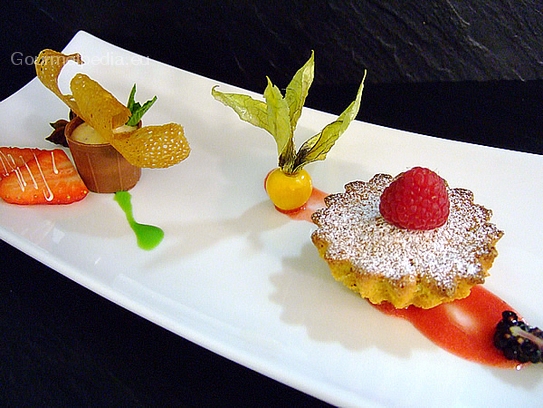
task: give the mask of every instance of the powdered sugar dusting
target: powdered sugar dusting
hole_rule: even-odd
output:
[[[326,254],[326,260],[349,260],[355,269],[361,273],[378,274],[393,281],[414,280],[432,282],[447,295],[455,292],[457,279],[467,279],[474,283],[484,282],[485,273],[479,261],[479,257],[492,253],[494,243],[504,234],[490,223],[491,211],[473,203],[473,195],[471,191],[463,189],[448,189],[450,204],[450,214],[446,224],[433,230],[419,231],[401,229],[388,223],[379,213],[379,203],[382,192],[393,180],[392,176],[384,174],[377,174],[369,182],[355,181],[345,185],[345,192],[329,196],[325,199],[326,207],[313,214],[313,220],[319,228],[313,234],[330,244]]]

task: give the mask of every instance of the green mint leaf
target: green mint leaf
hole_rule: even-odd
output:
[[[127,107],[130,111],[132,113],[134,112],[136,103],[135,101],[136,85],[137,84],[134,84],[131,90],[127,104]]]
[[[130,94],[129,99],[127,103],[127,107],[130,111],[131,115],[129,119],[125,125],[132,126],[136,126],[141,120],[143,116],[151,107],[157,99],[156,95],[150,100],[149,100],[142,105],[135,101],[136,85],[134,84]]]

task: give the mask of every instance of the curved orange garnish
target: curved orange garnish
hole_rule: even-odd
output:
[[[82,64],[80,53],[67,55],[48,49],[40,52],[35,64],[37,76],[43,84],[63,101],[72,110],[99,133],[122,155],[132,164],[139,167],[156,168],[165,168],[174,165],[187,158],[190,152],[190,147],[184,133],[183,127],[175,123],[142,127],[132,132],[116,133],[113,131],[127,122],[131,115],[130,110],[97,82],[84,74],[76,74],[69,84],[73,95],[63,94],[58,85],[58,78],[65,64],[70,60]]]

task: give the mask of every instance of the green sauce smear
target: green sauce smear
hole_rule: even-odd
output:
[[[160,244],[164,237],[164,232],[161,228],[151,225],[141,224],[135,221],[133,214],[133,210],[130,193],[126,191],[120,191],[115,193],[114,199],[125,213],[128,223],[136,235],[138,246],[142,249],[147,250],[151,250]]]

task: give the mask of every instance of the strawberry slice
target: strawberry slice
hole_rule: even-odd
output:
[[[14,170],[18,167],[22,166],[30,160],[34,159],[35,155],[42,151],[42,149],[34,148],[5,147],[4,147],[0,147],[0,180],[5,177]]]
[[[0,181],[0,198],[9,203],[25,205],[38,204],[69,204],[81,200],[88,194],[88,190],[72,163],[63,150],[56,149],[48,151],[41,151],[34,155],[31,160],[14,170],[6,177]]]

